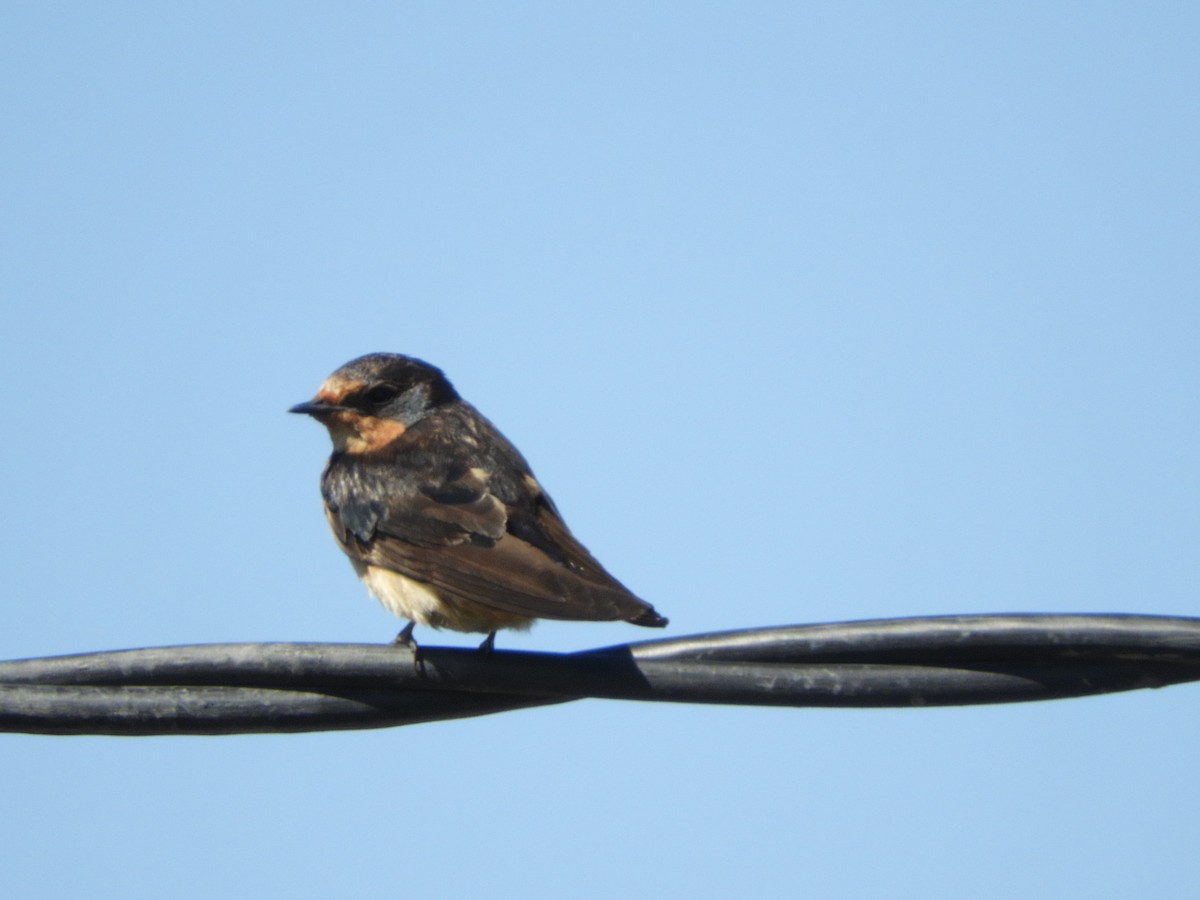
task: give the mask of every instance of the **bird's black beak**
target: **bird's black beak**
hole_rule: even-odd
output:
[[[339,406],[322,400],[314,400],[301,403],[292,407],[287,411],[291,413],[304,414],[316,417],[335,412],[343,408]]]

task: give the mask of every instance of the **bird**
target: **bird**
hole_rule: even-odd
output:
[[[312,400],[292,406],[288,412],[308,415],[326,427],[334,447],[320,479],[326,517],[336,540],[369,592],[389,611],[409,622],[393,642],[419,650],[412,631],[418,625],[486,635],[479,651],[491,653],[498,629],[527,630],[536,619],[622,621],[649,627],[665,627],[669,621],[609,574],[575,537],[515,446],[482,414],[461,397],[441,369],[419,359],[395,353],[372,353],[347,362],[326,379]]]

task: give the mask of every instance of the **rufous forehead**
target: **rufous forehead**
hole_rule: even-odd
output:
[[[335,374],[327,379],[321,386],[316,395],[315,399],[335,404],[339,404],[347,396],[363,388],[365,384],[362,380],[354,379]]]

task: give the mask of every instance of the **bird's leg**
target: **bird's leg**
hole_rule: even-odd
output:
[[[494,644],[497,631],[493,630],[487,636],[479,647],[477,652],[485,656],[490,655],[494,650]]]
[[[393,641],[393,645],[406,646],[416,651],[418,645],[413,637],[413,633],[415,626],[415,621],[410,621],[397,636]]]

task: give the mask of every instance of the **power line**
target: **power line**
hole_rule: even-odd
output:
[[[560,654],[422,647],[418,656],[403,646],[292,643],[203,645],[141,649],[0,662],[0,731],[55,734],[225,734],[375,728],[473,716],[588,698],[795,707],[909,707],[1000,703],[1075,697],[1200,680],[1200,619],[1133,615],[994,615],[928,617],[742,630]]]

